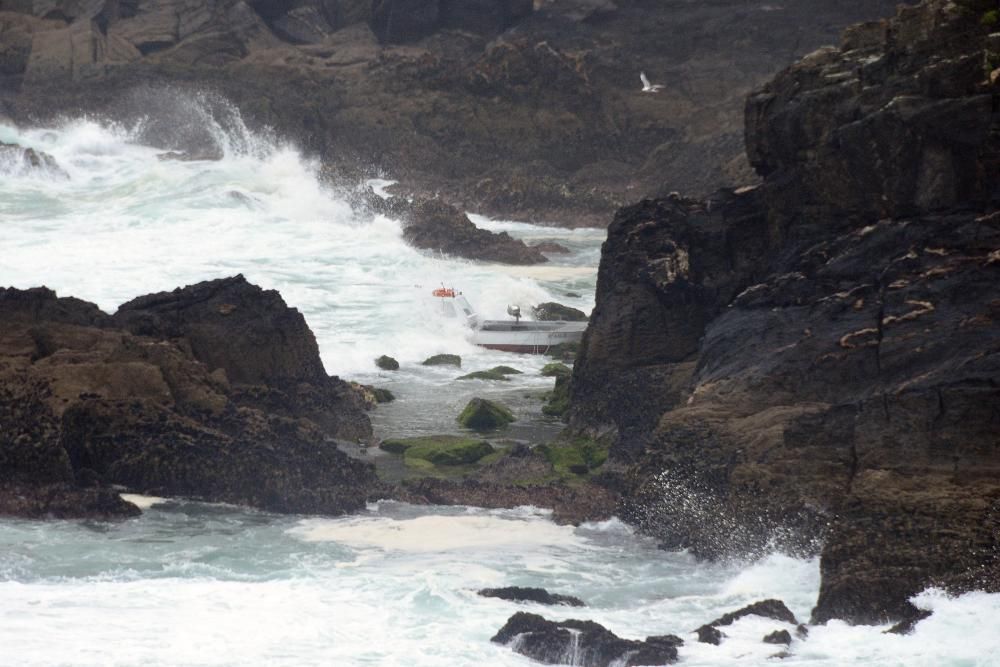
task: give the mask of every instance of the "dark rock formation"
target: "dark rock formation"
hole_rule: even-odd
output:
[[[438,251],[448,255],[473,259],[520,265],[543,263],[549,260],[537,249],[527,246],[523,241],[513,238],[506,232],[495,233],[475,226],[463,212],[439,199],[421,201],[408,207],[404,219],[404,237],[408,243],[418,248]]]
[[[312,335],[297,311],[287,308],[276,293],[263,291],[238,277],[136,299],[111,318],[91,304],[70,298],[58,298],[49,289],[0,290],[0,508],[24,516],[99,516],[136,511],[102,487],[112,484],[155,495],[178,495],[292,512],[342,513],[360,508],[377,486],[372,469],[341,454],[326,438],[371,434],[359,397],[347,384],[325,375]]]
[[[331,171],[350,183],[379,169],[426,192],[438,192],[468,209],[574,224],[604,224],[615,208],[636,198],[677,189],[702,193],[752,176],[740,147],[744,95],[792,59],[832,40],[843,25],[891,12],[893,0],[805,0],[774,6],[731,0],[709,3],[666,3],[655,0],[558,0],[533,13],[531,0],[171,0],[26,2],[6,0],[0,8],[0,107],[17,120],[44,121],[70,112],[106,113],[121,121],[148,117],[141,139],[169,151],[206,145],[204,123],[192,122],[178,101],[194,89],[210,89],[230,98],[253,126],[269,125],[330,162]],[[667,87],[655,96],[639,93],[640,69]]]
[[[262,289],[247,282],[241,275],[140,297],[121,306],[114,316],[114,322],[136,335],[171,340],[188,346],[193,357],[224,378],[236,390],[239,403],[291,418],[307,417],[329,432],[348,439],[370,438],[371,424],[360,411],[361,403],[348,384],[327,375],[320,359],[318,345],[304,318],[296,309],[288,307],[276,291]]]
[[[794,615],[781,600],[767,599],[746,606],[734,612],[725,614],[707,625],[712,627],[727,626],[748,615],[754,615],[794,624],[799,624]]]
[[[717,628],[711,625],[700,626],[696,631],[699,643],[706,643],[714,645],[720,645],[722,639],[725,635]]]
[[[382,370],[394,371],[399,369],[399,364],[397,360],[386,355],[383,355],[375,359],[376,366]]]
[[[510,587],[481,589],[477,594],[484,597],[489,597],[518,602],[533,602],[548,605],[564,605],[578,607],[585,606],[584,602],[577,597],[550,593],[543,588],[521,587],[514,586]]]
[[[459,355],[447,354],[437,354],[425,359],[422,363],[422,365],[431,366],[448,365],[457,367],[461,367],[461,358]]]
[[[616,436],[612,457],[636,461],[624,513],[670,547],[686,547],[707,556],[783,547],[814,553],[822,541],[822,587],[813,618],[875,622],[910,615],[909,597],[932,583],[954,590],[997,589],[1000,578],[996,524],[1000,503],[1000,459],[997,444],[1000,215],[995,190],[1000,180],[1000,128],[996,86],[982,66],[993,39],[977,18],[946,2],[933,0],[914,8],[901,7],[895,19],[851,28],[840,49],[821,50],[790,68],[747,101],[747,153],[765,178],[759,188],[721,192],[705,202],[673,197],[622,209],[609,229],[599,273],[597,303],[574,370],[570,422],[575,430]]]
[[[536,319],[542,321],[587,321],[587,315],[581,310],[553,302],[545,302],[533,307],[532,311]]]
[[[516,420],[512,412],[505,406],[499,403],[478,397],[470,400],[457,418],[458,423],[464,427],[480,431],[487,431],[500,428]]]
[[[724,635],[717,627],[730,625],[736,621],[748,615],[754,615],[794,624],[799,624],[794,615],[781,600],[769,599],[748,605],[734,612],[728,613],[709,623],[700,627],[696,631],[699,642],[719,645]],[[764,641],[770,643],[791,643],[791,637],[787,631],[776,631],[767,637],[778,636],[783,637],[788,636],[788,642],[774,642],[765,638]]]
[[[764,643],[784,645],[790,645],[792,641],[791,634],[786,630],[776,630],[763,637],[762,642]]]
[[[912,633],[918,623],[932,615],[932,611],[913,608],[912,612],[908,616],[885,631],[887,633],[905,635]]]
[[[613,664],[626,666],[641,665],[661,665],[676,662],[678,658],[677,647],[683,644],[683,640],[673,635],[650,637],[643,641],[621,639],[602,626],[592,621],[569,620],[558,622],[549,621],[540,616],[518,611],[490,641],[510,646],[516,652],[546,664],[570,664],[588,667],[608,667]]]

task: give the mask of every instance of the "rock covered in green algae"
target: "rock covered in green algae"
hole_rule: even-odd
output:
[[[481,371],[477,371],[461,376],[456,379],[463,380],[474,379],[498,381],[509,381],[508,375],[517,374],[522,374],[522,372],[511,367],[501,365],[488,370]]]
[[[462,411],[456,420],[464,427],[481,431],[497,429],[517,420],[510,410],[501,404],[481,398],[473,398]]]
[[[560,362],[551,362],[544,366],[540,373],[542,376],[551,377],[569,377],[572,373],[572,369],[568,366]]]
[[[380,444],[380,448],[391,453],[403,454],[407,460],[418,459],[442,466],[449,466],[471,464],[494,452],[494,448],[487,442],[480,439],[449,435],[438,435],[434,436],[385,440]]]
[[[430,366],[450,365],[452,366],[461,367],[461,358],[459,355],[447,354],[437,354],[425,359],[421,365]]]
[[[374,360],[379,369],[394,371],[399,369],[399,362],[393,358],[386,355],[383,355]]]

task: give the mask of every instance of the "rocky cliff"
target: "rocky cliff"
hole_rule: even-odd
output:
[[[337,513],[359,509],[376,486],[373,469],[340,453],[328,437],[368,438],[372,430],[359,398],[346,383],[325,374],[314,339],[300,313],[286,306],[277,292],[264,291],[238,276],[135,299],[110,317],[91,304],[70,298],[59,298],[48,289],[0,289],[0,513],[27,516],[105,516],[135,511],[107,489],[111,484],[152,495],[175,495],[243,504],[278,511]]]
[[[931,0],[915,7],[902,7],[893,19],[855,26],[845,33],[840,47],[813,52],[749,96],[746,107],[746,153],[764,181],[759,187],[722,191],[704,201],[676,197],[646,201],[618,212],[603,250],[596,305],[573,376],[571,426],[615,438],[614,456],[634,462],[624,513],[670,547],[687,547],[704,555],[757,552],[776,546],[821,554],[822,586],[814,618],[872,622],[909,615],[908,597],[932,584],[953,590],[1000,589],[1000,293],[1000,59],[1000,34],[992,34],[985,7]]]
[[[167,149],[203,152],[216,141],[207,131],[214,123],[194,107],[213,106],[195,91],[218,93],[233,101],[253,125],[268,124],[327,161],[332,176],[349,182],[361,175],[382,173],[481,212],[603,226],[616,207],[644,196],[675,190],[705,192],[752,176],[742,149],[742,102],[747,92],[796,57],[833,40],[843,25],[889,12],[894,0],[802,0],[792,3],[734,0],[548,0],[534,10],[527,0],[103,0],[0,0],[0,113],[25,122],[48,120],[63,113],[98,112],[129,122],[146,119],[138,139]],[[665,88],[654,95],[640,92],[640,71]]]

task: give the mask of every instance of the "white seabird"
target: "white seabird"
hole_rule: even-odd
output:
[[[655,93],[659,91],[665,87],[659,84],[651,84],[649,80],[644,72],[640,72],[640,78],[643,85],[642,92],[647,93]]]

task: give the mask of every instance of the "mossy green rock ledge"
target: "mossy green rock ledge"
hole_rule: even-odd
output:
[[[461,367],[461,358],[459,355],[447,354],[437,354],[425,359],[421,365],[430,366],[450,365],[452,366]]]
[[[500,428],[516,420],[511,411],[501,404],[481,398],[473,398],[458,417],[457,421],[464,427],[479,431],[486,431]]]
[[[470,373],[459,377],[458,380],[476,379],[500,381],[509,381],[508,375],[517,374],[522,374],[522,371],[513,368],[508,366],[497,366],[492,369]]]
[[[494,448],[487,442],[479,439],[447,435],[384,440],[379,448],[392,453],[402,454],[409,464],[416,458],[440,466],[450,466],[471,464],[494,452]]]
[[[572,369],[568,366],[560,362],[551,362],[544,366],[540,374],[547,377],[567,377],[572,375]]]
[[[386,355],[382,355],[375,360],[377,367],[383,370],[387,370],[394,371],[399,369],[399,364],[397,360]]]

